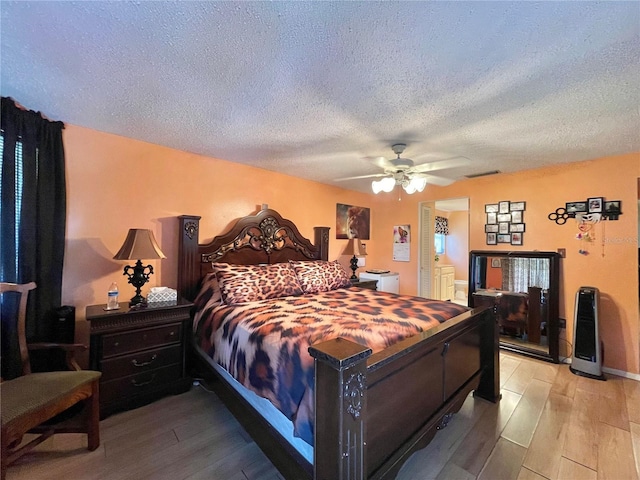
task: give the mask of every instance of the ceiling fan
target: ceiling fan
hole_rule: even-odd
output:
[[[390,192],[398,185],[402,186],[405,191],[409,194],[423,191],[427,183],[444,186],[454,183],[454,179],[433,175],[428,172],[467,165],[471,161],[465,157],[458,157],[415,165],[412,159],[400,157],[406,148],[406,144],[398,143],[391,147],[397,158],[388,160],[383,157],[376,158],[380,167],[384,169],[384,173],[365,175],[338,179],[338,181],[368,178],[384,177],[380,180],[373,180],[372,185],[373,193]]]

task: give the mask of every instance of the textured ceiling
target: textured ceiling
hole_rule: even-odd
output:
[[[507,172],[640,150],[640,2],[144,2],[1,2],[1,93],[56,120],[361,191],[370,191],[370,179],[336,182],[338,178],[380,173],[374,157],[392,157],[391,143],[408,143],[404,156],[420,163],[459,156],[470,158],[469,166],[433,172],[453,179],[494,169]]]

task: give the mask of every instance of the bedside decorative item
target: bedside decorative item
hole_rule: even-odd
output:
[[[145,299],[141,294],[141,289],[148,280],[153,271],[153,267],[150,265],[143,266],[141,260],[156,259],[162,259],[166,258],[157,243],[151,230],[145,229],[130,229],[126,238],[122,246],[113,258],[117,260],[132,260],[137,259],[135,266],[126,265],[122,274],[128,276],[128,282],[136,288],[136,295],[131,298],[130,305],[135,305],[145,303]]]
[[[358,238],[353,238],[349,240],[349,241],[345,249],[343,250],[342,255],[352,255],[350,262],[350,267],[352,271],[352,276],[349,278],[352,280],[357,280],[356,271],[358,267],[358,257],[366,256],[367,255],[363,245]]]

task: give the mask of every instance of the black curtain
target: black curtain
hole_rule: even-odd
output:
[[[62,133],[64,123],[57,121],[50,121],[37,112],[22,109],[10,98],[2,97],[0,124],[2,139],[2,156],[0,194],[1,198],[0,215],[1,224],[0,249],[0,281],[18,283],[36,282],[37,288],[31,292],[28,308],[27,327],[27,337],[29,341],[49,341],[53,333],[53,313],[61,304],[61,292],[65,234],[66,208],[65,161]]]

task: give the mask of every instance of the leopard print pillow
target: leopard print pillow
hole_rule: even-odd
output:
[[[288,263],[280,263],[269,265],[241,265],[214,263],[213,267],[220,287],[224,303],[231,304],[245,303],[287,296],[297,296],[303,293],[294,270]]]
[[[294,269],[304,293],[310,294],[329,291],[345,287],[352,286],[348,274],[344,269],[340,263],[336,260],[331,262],[325,261],[289,261]]]
[[[221,291],[215,273],[209,273],[204,278],[199,292],[194,302],[194,306],[199,310],[219,305],[222,301]]]

